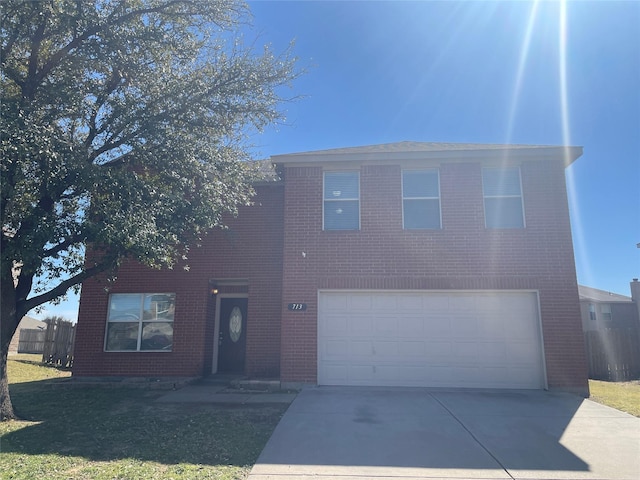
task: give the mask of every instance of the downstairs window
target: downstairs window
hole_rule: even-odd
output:
[[[152,293],[128,294],[110,294],[105,343],[105,351],[171,351],[173,342],[173,326],[175,306],[175,293]]]

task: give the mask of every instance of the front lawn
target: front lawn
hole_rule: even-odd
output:
[[[11,393],[16,413],[26,420],[0,423],[0,469],[3,480],[43,478],[52,479],[242,479],[246,477],[277,423],[286,409],[286,405],[222,407],[218,405],[159,404],[154,400],[166,392],[135,387],[115,386],[78,386],[61,377],[69,374],[25,359],[10,357],[8,371]]]
[[[42,354],[17,354],[9,356],[8,370],[9,380],[10,384],[22,383],[59,378],[67,378],[71,376],[71,371],[64,369],[52,368],[41,363],[42,359]]]
[[[591,395],[590,399],[597,402],[626,412],[640,418],[640,381],[618,382],[609,382],[605,381],[589,380],[589,384]]]

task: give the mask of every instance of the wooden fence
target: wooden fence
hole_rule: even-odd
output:
[[[619,381],[625,381],[640,378],[640,341],[638,329],[622,328],[597,331],[585,331],[586,350],[589,366],[589,378],[598,380]]]
[[[28,329],[22,328],[19,333],[19,340],[17,350],[18,353],[43,354],[45,340],[46,330],[42,329]]]
[[[43,362],[46,363],[64,367],[72,367],[75,336],[75,325],[67,321],[56,319],[48,321],[44,343],[43,356]]]

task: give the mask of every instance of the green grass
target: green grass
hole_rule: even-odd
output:
[[[69,374],[50,367],[45,367],[14,356],[9,359],[8,371],[11,393],[16,413],[25,420],[0,423],[0,469],[3,480],[41,478],[56,479],[242,479],[246,477],[285,409],[285,405],[223,407],[216,405],[158,403],[154,401],[165,392],[137,387],[114,386],[78,386],[62,379]]]
[[[599,403],[621,410],[637,417],[640,417],[640,381],[618,382],[610,382],[593,380],[589,380],[589,384],[591,395],[590,399]]]
[[[9,380],[11,384],[21,383],[59,378],[67,378],[71,376],[71,372],[63,369],[52,368],[41,363],[42,355],[32,354],[18,354],[9,356],[9,368],[8,373],[10,377]]]

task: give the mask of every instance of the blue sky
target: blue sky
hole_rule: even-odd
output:
[[[640,166],[640,2],[464,2],[395,2],[259,1],[250,3],[253,14],[253,28],[244,32],[246,43],[269,44],[279,53],[294,39],[294,52],[307,71],[286,94],[304,97],[286,105],[287,122],[252,138],[257,159],[284,153],[402,141],[583,145],[585,154],[566,170],[578,281],[582,284],[629,296],[629,281],[640,273]],[[77,318],[77,296],[44,312]]]

